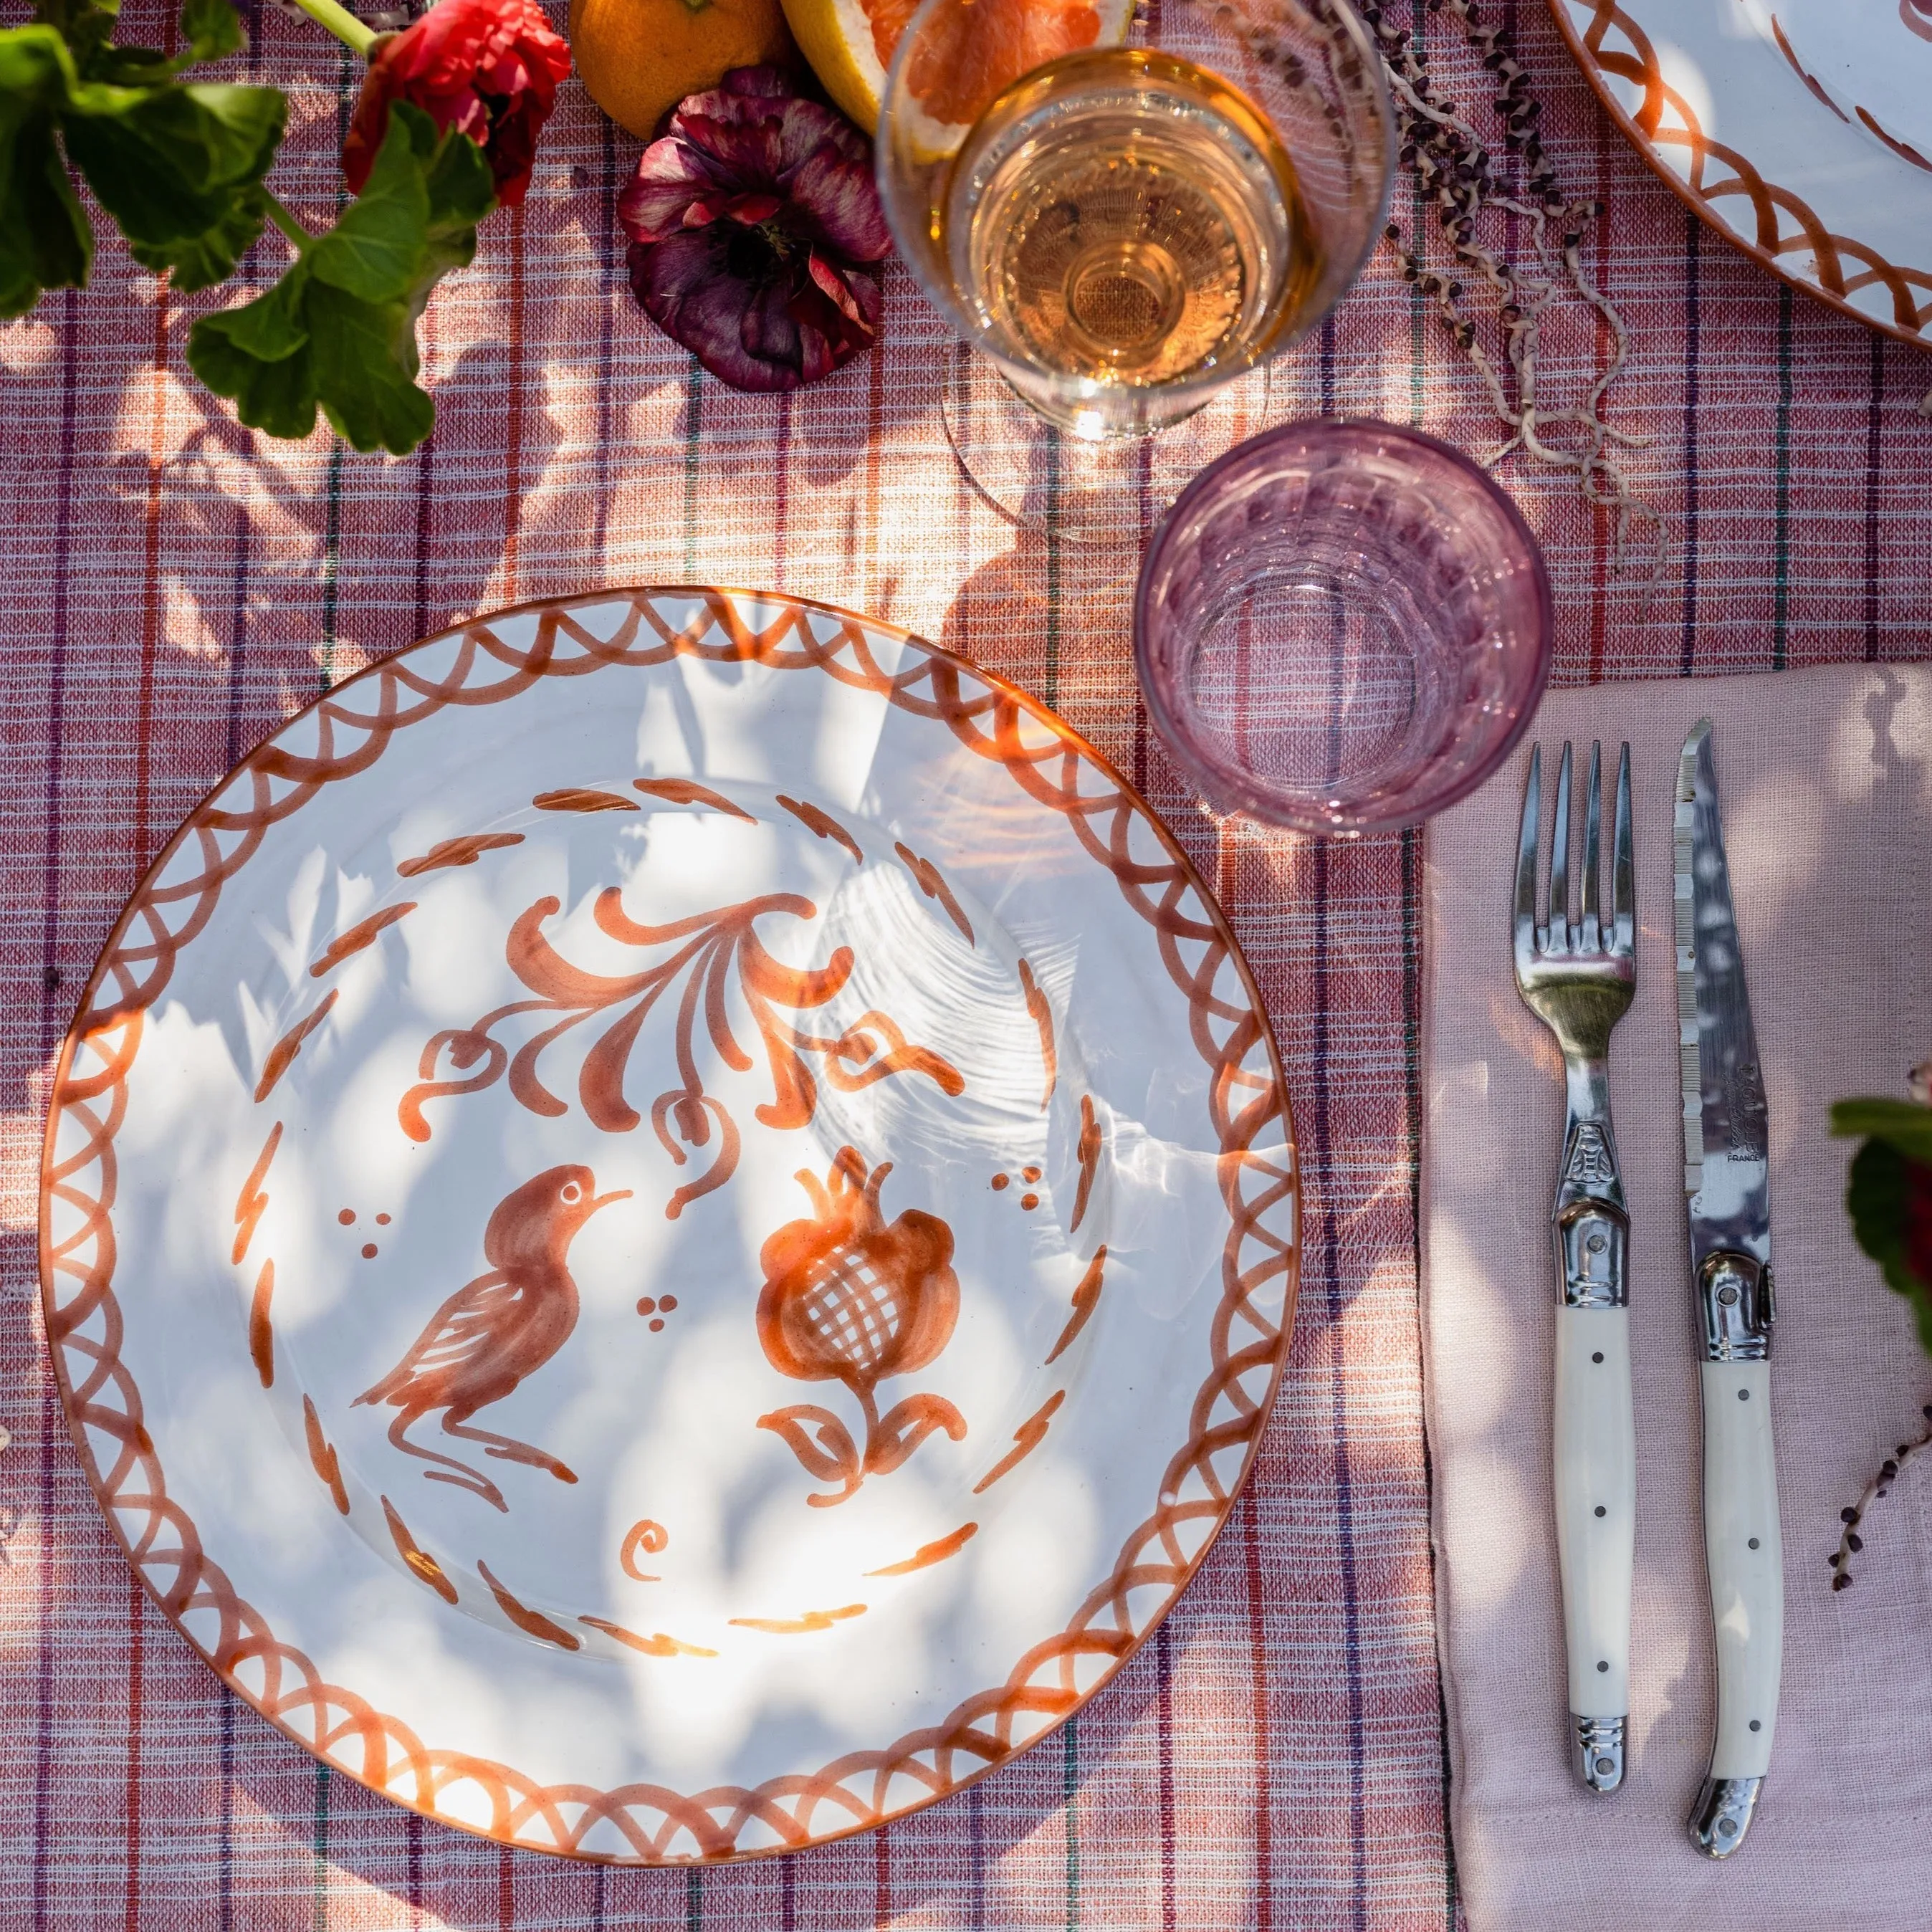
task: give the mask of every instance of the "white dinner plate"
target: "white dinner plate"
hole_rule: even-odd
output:
[[[1094,752],[1019,692],[898,631],[784,596],[676,589],[592,596],[484,618],[374,666],[283,726],[194,812],[137,890],[103,955],[60,1062],[43,1171],[43,1269],[49,1330],[72,1428],[109,1519],[168,1615],[242,1696],[329,1764],[423,1814],[520,1846],[632,1862],[723,1859],[830,1839],[942,1797],[1056,1726],[1119,1667],[1176,1597],[1227,1516],[1272,1400],[1294,1300],[1297,1195],[1292,1130],[1270,1033],[1228,926],[1176,844]]]
[[[1932,326],[1932,52],[1931,0],[1550,0],[1554,17],[1592,85],[1642,154],[1720,233],[1780,275],[1864,321],[1909,341],[1924,342]]]

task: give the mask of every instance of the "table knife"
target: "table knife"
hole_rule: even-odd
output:
[[[1769,1351],[1774,1310],[1769,1222],[1767,1105],[1742,965],[1720,813],[1710,721],[1694,728],[1682,752],[1675,807],[1676,928],[1686,1196],[1703,1428],[1703,1516],[1717,1669],[1717,1713],[1711,1762],[1688,1823],[1694,1843],[1714,1858],[1732,1855],[1745,1839],[1770,1763],[1780,1682],[1783,1610],[1781,1544],[1769,1404]]]

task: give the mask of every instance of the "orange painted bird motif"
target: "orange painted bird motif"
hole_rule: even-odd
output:
[[[492,1212],[484,1235],[484,1255],[492,1268],[446,1300],[396,1368],[351,1405],[383,1403],[398,1410],[387,1432],[389,1442],[406,1454],[442,1466],[425,1472],[426,1478],[464,1487],[505,1512],[508,1507],[496,1484],[459,1458],[410,1442],[406,1433],[422,1418],[440,1410],[445,1435],[482,1443],[488,1455],[546,1470],[562,1482],[576,1483],[575,1473],[543,1450],[468,1425],[477,1411],[502,1399],[556,1354],[574,1330],[579,1310],[578,1291],[566,1264],[569,1244],[591,1214],[605,1204],[629,1196],[627,1190],[598,1196],[591,1171],[581,1166],[560,1166],[514,1189]]]

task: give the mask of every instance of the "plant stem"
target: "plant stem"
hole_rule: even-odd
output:
[[[335,0],[295,0],[302,10],[340,39],[353,51],[367,58],[377,33]]]
[[[1841,1511],[1841,1520],[1846,1525],[1838,1551],[1828,1560],[1834,1573],[1832,1586],[1834,1592],[1850,1587],[1852,1580],[1850,1568],[1850,1558],[1864,1546],[1860,1532],[1874,1500],[1885,1496],[1907,1460],[1932,1447],[1932,1402],[1921,1409],[1928,1426],[1918,1438],[1898,1445],[1893,1456],[1885,1460],[1857,1504]]]
[[[315,238],[272,194],[264,194],[268,219],[300,251],[306,249]]]

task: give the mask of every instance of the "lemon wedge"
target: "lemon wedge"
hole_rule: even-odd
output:
[[[878,52],[871,19],[858,0],[783,0],[784,10],[797,46],[836,104],[868,134],[874,130],[886,82],[886,68]]]

